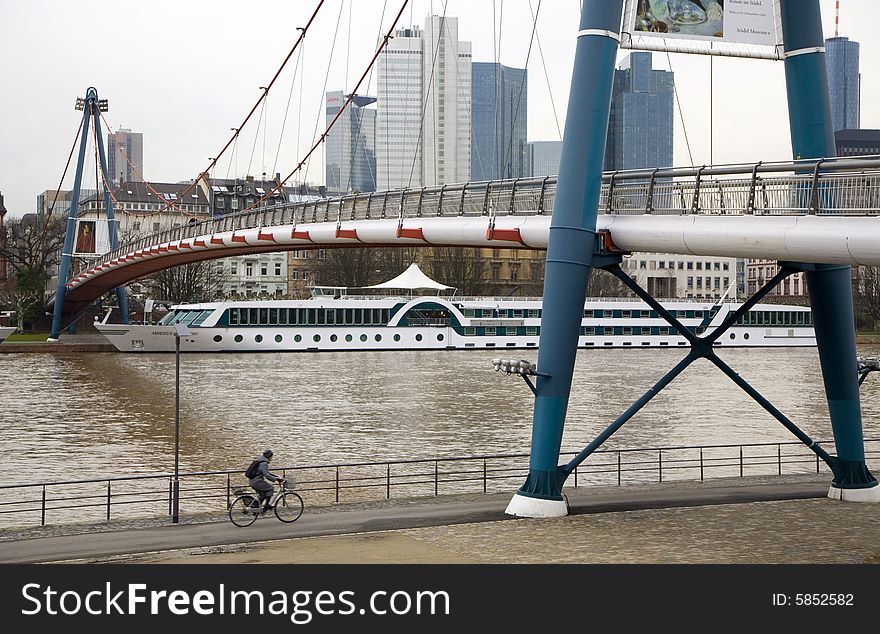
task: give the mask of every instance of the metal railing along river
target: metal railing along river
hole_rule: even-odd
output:
[[[272,468],[292,478],[307,507],[341,503],[447,494],[513,492],[527,476],[529,453],[491,455]],[[600,450],[591,455],[569,478],[565,485],[577,487],[619,485],[652,482],[702,480],[710,478],[784,475],[831,472],[821,460],[800,442],[758,443]],[[165,474],[6,485],[0,485],[0,527],[125,520],[171,515],[173,474]],[[244,465],[236,469],[181,474],[181,516],[224,513],[240,488],[245,488]],[[880,464],[880,439],[865,439],[866,461],[876,470]],[[832,441],[818,442],[832,452]],[[562,459],[577,452],[563,453]]]

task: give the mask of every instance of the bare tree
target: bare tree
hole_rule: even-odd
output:
[[[860,266],[854,269],[853,284],[853,301],[857,324],[861,328],[875,330],[880,319],[880,267]]]
[[[9,219],[4,223],[5,240],[0,240],[0,257],[5,258],[16,273],[26,270],[40,271],[47,273],[59,264],[65,236],[65,221],[58,216],[28,214],[22,217]]]
[[[13,310],[16,318],[16,327],[21,331],[28,331],[32,323],[38,320],[42,311],[43,289],[25,282],[22,277],[17,276],[15,280],[10,280],[0,288],[0,306]],[[29,270],[22,273],[27,278]]]
[[[325,286],[354,287],[361,287],[370,285],[379,281],[381,273],[378,268],[380,263],[379,250],[370,248],[336,248],[327,250],[325,256],[316,267],[317,274],[321,284]]]
[[[16,312],[19,329],[25,329],[42,317],[44,296],[51,272],[59,263],[65,235],[65,222],[61,217],[44,214],[28,214],[22,217],[10,219],[3,226],[4,235],[0,237],[0,257],[6,260],[14,272],[14,285],[8,284],[0,298],[0,302],[13,308]]]
[[[394,247],[378,249],[378,262],[376,267],[379,272],[380,281],[384,281],[392,278],[398,275],[407,269],[413,263],[420,264],[425,248],[407,246],[409,247]]]
[[[622,281],[612,274],[602,269],[595,268],[591,270],[588,288],[587,296],[592,297],[627,297],[634,296],[632,292]]]
[[[198,262],[185,264],[160,271],[139,281],[153,299],[163,300],[173,304],[206,302],[218,299],[222,293],[222,271],[215,262],[209,261]]]
[[[484,293],[486,287],[484,277],[485,261],[478,249],[462,247],[434,247],[429,260],[432,277],[439,282],[451,286],[456,287],[459,294],[468,295],[479,295]]]

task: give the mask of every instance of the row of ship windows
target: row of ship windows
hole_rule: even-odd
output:
[[[226,311],[229,325],[344,325],[382,325],[387,324],[391,316],[391,309],[331,309],[297,308],[286,309],[282,308],[233,308]]]
[[[244,338],[241,334],[233,336],[234,343],[242,343]],[[316,344],[322,341],[322,335],[316,334],[311,337]],[[340,337],[336,334],[331,334],[328,338],[330,342],[337,342]],[[262,343],[264,339],[263,335],[257,334],[254,338],[255,343]],[[303,339],[302,335],[298,334],[293,336],[293,342],[300,343]],[[355,337],[351,334],[346,334],[344,338],[345,342],[352,342]],[[213,337],[213,341],[219,343],[223,341],[223,336],[218,334]],[[367,342],[369,338],[367,334],[361,334],[358,339],[362,342]],[[373,338],[375,342],[381,342],[384,337],[380,334],[375,334]],[[441,333],[437,333],[436,338],[437,342],[442,342],[446,337]],[[284,339],[282,335],[278,334],[274,338],[275,343],[281,343]],[[401,334],[396,334],[391,338],[396,342],[401,342]],[[415,334],[415,341],[420,342],[424,339],[422,334]]]
[[[602,335],[664,335],[677,334],[672,328],[666,327],[639,328],[581,327],[579,336]],[[467,336],[515,336],[519,335],[538,336],[537,328],[527,328],[524,334],[521,329],[511,328],[502,328],[498,329],[490,328],[465,328],[463,333]],[[238,334],[233,337],[234,343],[243,343],[244,335]],[[314,334],[311,339],[318,344],[324,338],[319,334]],[[354,335],[348,333],[343,337],[346,342],[354,342]],[[303,339],[302,334],[297,334],[293,336],[293,342],[300,343]],[[254,336],[255,343],[262,343],[264,339],[263,335],[258,334]],[[280,333],[274,336],[275,343],[280,343],[285,339]],[[336,334],[331,334],[328,338],[330,342],[337,342],[340,337]],[[370,337],[366,334],[360,334],[358,338],[362,342],[367,342]],[[435,336],[438,342],[444,341],[445,335],[438,332]],[[223,336],[218,334],[213,337],[213,341],[219,343],[223,341]],[[380,343],[384,337],[380,334],[374,334],[373,340]],[[419,343],[425,338],[420,333],[415,335],[414,340]],[[394,334],[392,338],[394,342],[401,342],[401,334]],[[736,339],[737,334],[732,332],[728,334],[731,340]],[[702,334],[704,328],[696,328],[696,334]],[[750,337],[749,333],[743,333],[743,339],[748,340]]]
[[[735,323],[742,325],[812,325],[811,313],[807,311],[750,311]],[[583,318],[627,319],[660,318],[659,314],[652,310],[595,309],[583,311]],[[541,318],[541,309],[531,310],[509,310],[467,309],[462,311],[465,317],[472,318]],[[697,318],[708,319],[712,316],[712,312],[708,310],[670,310],[669,313],[676,318]]]
[[[234,308],[226,311],[227,323],[232,326],[253,325],[285,326],[290,325],[386,325],[391,317],[391,309],[332,309]],[[751,311],[735,322],[739,325],[762,326],[812,326],[811,313],[803,311]],[[182,323],[198,326],[211,314],[211,310],[190,310],[171,313],[160,321],[161,326]],[[658,318],[656,311],[638,310],[611,311],[593,310],[584,312],[584,318]],[[528,317],[540,317],[539,311],[501,311],[477,310],[478,315],[466,315],[472,317],[498,317],[499,312],[509,317],[524,317],[523,313],[528,312]],[[677,318],[709,318],[709,311],[670,311]],[[511,335],[516,328],[507,326],[506,331]],[[639,327],[625,327],[638,334]],[[487,334],[495,334],[494,329],[486,327]],[[499,327],[499,334],[504,334],[505,327]]]
[[[461,311],[466,318],[540,318],[542,314],[542,309],[509,309],[505,310],[489,309],[465,309]],[[592,309],[583,311],[583,318],[659,318],[658,312],[652,310],[612,309]],[[670,310],[669,313],[678,318],[709,318],[712,312],[708,310]]]

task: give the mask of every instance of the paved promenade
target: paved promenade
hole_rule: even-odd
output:
[[[841,503],[827,499],[827,475],[731,479],[635,486],[567,489],[571,512],[568,517],[539,520],[512,518],[503,513],[511,494],[444,496],[309,508],[298,522],[286,526],[272,517],[262,518],[249,528],[237,528],[222,517],[185,517],[176,527],[166,519],[0,531],[0,562],[292,563],[880,563],[880,504]]]

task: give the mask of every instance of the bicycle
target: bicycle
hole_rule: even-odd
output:
[[[257,518],[272,509],[279,520],[285,523],[291,523],[295,521],[301,516],[304,506],[303,500],[298,494],[287,488],[287,480],[282,480],[277,483],[279,489],[274,492],[265,511],[264,510],[257,495],[243,490],[236,490],[237,496],[229,506],[229,516],[232,523],[239,527],[249,526],[255,522]]]

